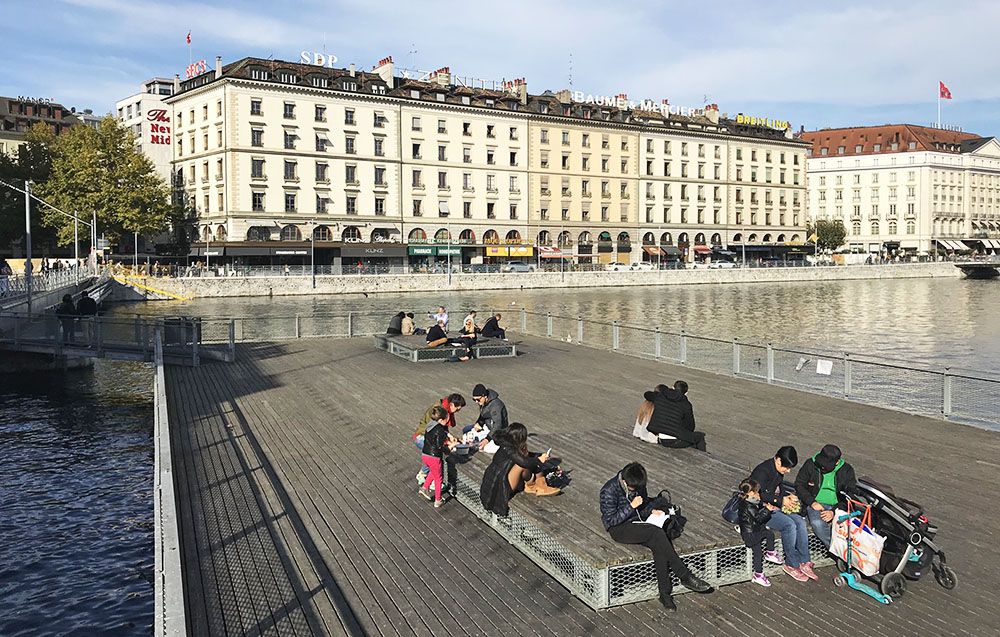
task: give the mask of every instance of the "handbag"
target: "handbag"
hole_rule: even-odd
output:
[[[687,519],[682,513],[680,505],[673,503],[670,492],[665,489],[660,491],[656,497],[652,499],[651,508],[661,510],[668,514],[668,518],[662,527],[668,538],[673,541],[682,535]]]
[[[738,524],[739,520],[739,505],[741,497],[739,492],[734,492],[730,499],[725,504],[722,509],[721,515],[725,521],[731,524]]]

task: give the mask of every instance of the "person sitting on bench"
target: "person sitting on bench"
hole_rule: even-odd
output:
[[[542,472],[549,459],[548,452],[535,456],[529,453],[527,445],[528,431],[522,423],[512,423],[507,429],[497,432],[494,441],[499,447],[483,476],[480,493],[481,503],[485,509],[506,517],[509,512],[509,501],[522,491],[540,496],[556,495],[562,492],[559,488],[549,487]]]
[[[399,312],[391,318],[386,331],[386,335],[403,335],[402,327],[403,321],[406,316],[404,312]]]
[[[445,331],[445,321],[440,320],[428,329],[426,337],[426,347],[438,347],[447,343],[449,340]]]
[[[685,381],[677,380],[672,388],[660,384],[653,391],[645,392],[644,399],[653,402],[654,408],[647,430],[658,435],[660,444],[667,447],[676,448],[693,447],[700,451],[706,451],[705,433],[695,431],[695,422],[692,405],[686,396],[688,386]]]
[[[599,498],[603,526],[614,541],[619,543],[643,545],[651,550],[659,589],[659,601],[667,610],[677,611],[672,596],[672,583],[671,570],[685,587],[694,592],[704,593],[713,590],[710,585],[693,574],[680,557],[663,528],[654,524],[642,522],[652,513],[665,513],[654,510],[646,489],[647,477],[646,471],[640,463],[634,462],[628,464],[602,487]]]
[[[501,328],[499,325],[499,320],[503,317],[499,312],[488,318],[483,326],[481,333],[484,338],[498,338],[505,341],[507,340],[505,329]]]

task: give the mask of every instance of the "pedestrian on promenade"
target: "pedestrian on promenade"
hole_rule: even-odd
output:
[[[773,457],[762,462],[754,468],[750,475],[750,479],[758,483],[761,503],[772,514],[766,524],[769,529],[776,531],[781,535],[784,552],[784,572],[799,582],[818,578],[814,572],[808,546],[808,532],[805,519],[800,512],[800,504],[792,486],[784,484],[784,478],[797,463],[797,452],[793,446],[781,446]],[[776,553],[766,555],[767,560],[780,565],[782,561]]]
[[[76,308],[70,294],[66,294],[62,296],[62,301],[56,308],[56,315],[61,325],[62,333],[62,341],[65,345],[69,343],[74,333],[74,325],[76,318]]]
[[[743,480],[739,486],[740,497],[739,510],[739,519],[740,533],[745,545],[751,549],[753,572],[751,581],[768,588],[772,584],[763,571],[763,564],[764,560],[774,563],[782,563],[775,550],[775,537],[773,532],[765,526],[773,514],[761,501],[760,483],[748,478]]]
[[[812,530],[828,549],[831,543],[834,510],[838,507],[846,508],[846,498],[855,494],[857,490],[857,482],[855,472],[852,466],[843,460],[840,448],[832,444],[826,444],[817,454],[805,461],[798,473],[795,482],[797,496],[806,510]]]
[[[456,423],[455,416],[467,403],[461,394],[453,393],[439,400],[425,411],[417,427],[414,432],[412,440],[417,448],[423,450],[426,429],[431,419],[432,412],[435,407],[443,407],[450,417],[448,424],[449,428],[454,427]],[[422,484],[426,478],[428,469],[427,465],[422,464],[417,476],[418,483]]]
[[[399,312],[390,319],[386,332],[387,335],[402,335],[403,333],[402,327],[405,316],[405,312]]]
[[[633,429],[632,435],[648,443],[656,444],[659,440],[657,434],[648,431],[648,427],[654,410],[654,402],[644,399],[639,408],[636,417]]]
[[[444,456],[451,452],[456,442],[448,433],[448,429],[452,416],[443,406],[433,406],[430,411],[422,448],[422,463],[430,469],[418,493],[426,499],[433,502],[436,509],[442,505],[443,468]],[[433,498],[430,489],[432,484],[434,488]]]
[[[504,341],[507,340],[505,329],[498,326],[502,316],[499,312],[488,318],[483,326],[481,333],[484,338],[498,338]]]
[[[433,325],[428,329],[426,337],[426,347],[437,347],[445,344],[449,340],[445,331],[445,327],[446,323],[442,321],[438,321],[435,325]]]
[[[544,477],[545,465],[550,459],[549,451],[536,455],[530,452],[527,445],[528,431],[522,423],[511,423],[508,428],[494,436],[494,441],[499,447],[483,475],[480,492],[481,503],[485,509],[502,516],[509,515],[509,501],[522,491],[542,497],[561,494],[561,489],[548,486]]]
[[[444,306],[439,306],[437,313],[429,313],[428,316],[431,319],[436,323],[440,323],[443,322],[443,327],[447,332],[449,320],[448,314]]]
[[[659,601],[668,611],[676,611],[676,606],[672,598],[672,582],[671,571],[678,576],[682,584],[691,591],[702,593],[711,592],[712,586],[694,575],[680,557],[662,527],[644,521],[652,514],[662,515],[666,512],[653,509],[653,501],[648,497],[646,469],[639,463],[633,462],[628,464],[617,474],[605,483],[600,492],[600,509],[604,527],[614,541],[619,543],[641,545],[651,550],[659,589]]]
[[[98,307],[96,301],[90,297],[88,292],[84,291],[76,306],[76,312],[83,327],[85,336],[89,345],[93,344],[94,336],[95,321],[98,313]]]
[[[684,380],[677,380],[672,388],[661,384],[651,391],[644,394],[646,400],[653,402],[654,410],[647,430],[658,435],[660,444],[667,447],[676,448],[693,447],[700,451],[706,451],[705,433],[697,431],[691,402],[687,397],[688,385]]]

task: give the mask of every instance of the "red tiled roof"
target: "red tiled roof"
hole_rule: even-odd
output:
[[[959,153],[963,142],[982,138],[977,134],[953,131],[908,124],[828,129],[801,133],[801,139],[812,143],[812,157],[823,157],[822,149],[826,148],[826,157],[866,155],[899,152],[928,151]],[[880,145],[880,149],[876,152],[875,144]],[[838,152],[842,146],[844,152]]]

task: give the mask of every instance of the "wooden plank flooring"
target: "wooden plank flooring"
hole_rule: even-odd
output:
[[[1000,524],[979,498],[995,483],[1000,455],[999,434],[541,339],[524,339],[525,356],[424,367],[373,349],[369,337],[349,340],[319,339],[238,347],[237,363],[167,369],[167,384],[179,496],[188,617],[192,634],[508,635],[659,634],[695,635],[828,634],[832,627],[849,627],[854,634],[998,634],[1000,625],[995,612],[1000,550],[994,539]],[[717,511],[735,477],[785,443],[797,445],[803,458],[826,442],[838,442],[857,469],[895,486],[898,492],[924,504],[960,577],[957,590],[944,592],[930,577],[912,584],[903,601],[884,608],[856,592],[832,588],[829,568],[819,583],[801,584],[781,576],[769,590],[749,584],[726,587],[708,596],[683,596],[678,615],[664,615],[654,602],[594,613],[454,501],[436,511],[414,493],[418,455],[408,439],[422,411],[438,397],[456,390],[469,397],[476,382],[498,389],[512,416],[538,435],[530,444],[541,449],[551,445],[575,477],[566,495],[555,498],[514,501],[543,520],[566,516],[590,542],[600,539],[595,487],[629,459],[646,463],[656,484],[670,488],[690,517],[686,542],[710,542],[726,533]],[[700,427],[708,436],[711,459],[689,467],[695,452],[664,450],[630,438],[631,423],[643,389],[679,378],[688,380]],[[471,401],[458,422],[471,423],[477,408]]]

